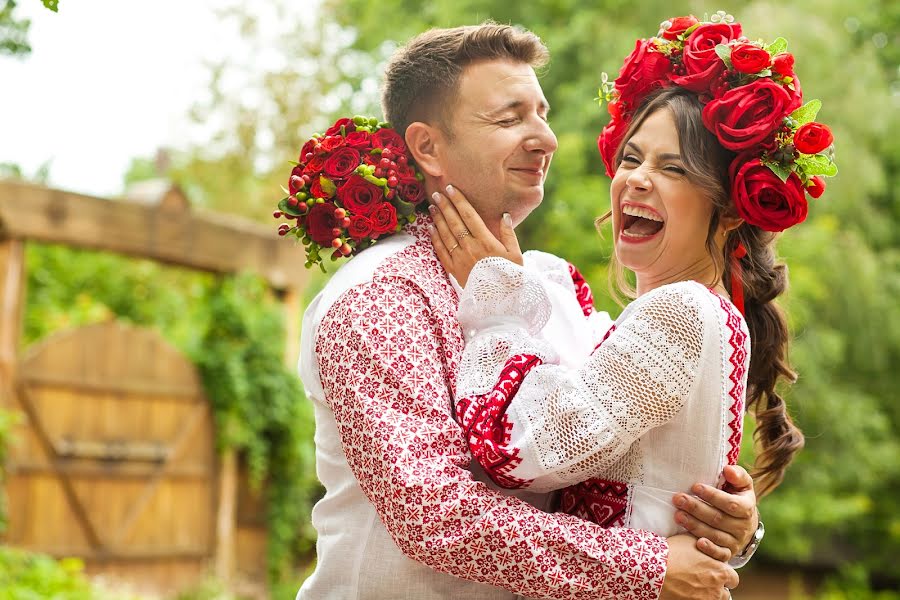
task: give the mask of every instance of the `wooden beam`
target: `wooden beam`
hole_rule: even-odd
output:
[[[26,278],[25,274],[24,241],[15,239],[0,239],[0,407],[10,408],[14,405],[13,396],[13,384],[22,329],[24,299]]]
[[[302,247],[277,237],[274,225],[270,227],[233,216],[176,211],[125,200],[111,200],[62,191],[22,182],[0,182],[0,231],[7,237],[65,244],[77,247],[109,251],[215,273],[253,272],[264,277],[274,289],[303,288],[309,275],[304,267],[305,257]]]
[[[219,455],[220,460],[216,515],[216,524],[214,556],[214,573],[219,580],[227,582],[231,581],[234,569],[235,545],[235,530],[237,507],[237,457],[234,449],[227,449]]]

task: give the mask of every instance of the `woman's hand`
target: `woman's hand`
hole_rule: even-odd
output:
[[[497,239],[487,227],[482,219],[460,191],[448,185],[446,189],[446,195],[436,191],[432,196],[432,204],[429,209],[434,220],[434,226],[430,230],[431,239],[438,257],[447,272],[454,276],[458,283],[464,287],[470,273],[476,262],[486,257],[495,256],[502,257],[521,265],[523,259],[509,214],[504,213],[500,229],[501,239]]]

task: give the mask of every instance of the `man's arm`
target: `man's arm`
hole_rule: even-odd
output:
[[[466,468],[471,459],[461,430],[452,417],[443,345],[426,299],[407,283],[371,283],[351,289],[333,306],[317,330],[316,352],[326,398],[335,414],[348,463],[399,548],[410,557],[437,570],[531,596],[558,598],[658,598],[669,558],[667,541],[649,532],[623,529],[606,530],[571,516],[546,514],[515,498],[503,496],[474,481]],[[725,583],[733,572],[717,562],[712,575]],[[693,573],[678,566],[669,576],[676,582],[680,568],[688,578]]]

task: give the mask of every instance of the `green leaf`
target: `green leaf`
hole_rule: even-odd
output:
[[[723,44],[718,44],[715,49],[716,53],[721,59],[727,63],[730,63],[730,59],[732,50],[730,46]]]
[[[785,166],[780,163],[766,163],[766,166],[776,174],[782,181],[782,182],[786,182],[790,175],[793,170],[789,167]]]
[[[782,53],[786,51],[788,46],[786,39],[779,37],[771,44],[765,47],[765,50],[773,56],[777,54]]]
[[[292,196],[288,196],[279,201],[278,205],[278,209],[285,214],[289,214],[293,216],[300,216],[304,214],[297,209],[289,206],[288,202]]]
[[[830,157],[820,154],[815,155],[802,155],[796,161],[797,167],[802,170],[805,175],[810,176],[819,175],[832,177],[836,175],[838,171],[837,166]]]
[[[334,183],[329,179],[323,175],[320,175],[320,186],[323,191],[327,194],[329,198],[334,196],[336,192],[336,187]]]
[[[798,127],[804,124],[814,121],[822,104],[820,100],[814,99],[799,108],[789,115],[790,118],[796,121]]]
[[[44,6],[48,9],[54,12],[58,12],[58,8],[59,0],[42,0]]]

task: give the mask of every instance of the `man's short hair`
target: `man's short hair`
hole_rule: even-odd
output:
[[[429,30],[415,37],[394,53],[386,68],[382,96],[382,107],[386,120],[403,135],[410,123],[418,121],[433,122],[449,132],[448,116],[456,103],[460,77],[467,66],[480,61],[507,60],[528,64],[536,69],[546,66],[550,53],[537,35],[518,27],[487,22],[481,25]]]

